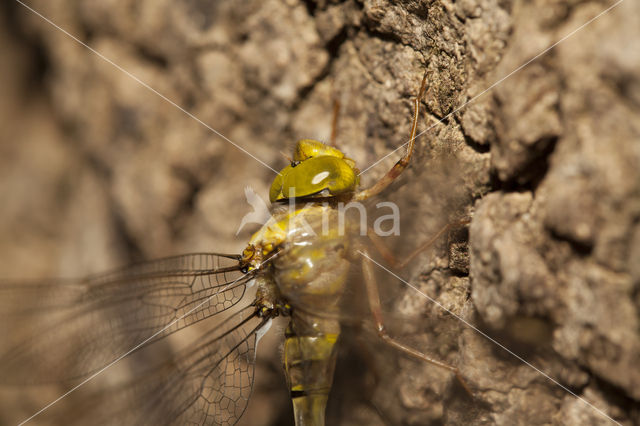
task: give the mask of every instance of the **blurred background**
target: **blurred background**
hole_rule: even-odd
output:
[[[339,100],[338,144],[363,170],[408,140],[413,97],[426,71],[428,82],[415,158],[408,172],[383,197],[401,206],[402,235],[389,243],[401,257],[453,219],[471,217],[471,227],[448,236],[400,273],[405,279],[515,352],[620,423],[640,423],[640,144],[639,5],[627,0],[505,80],[510,73],[615,3],[609,2],[374,1],[370,0],[268,1],[34,0],[25,3],[54,24],[17,2],[3,2],[0,8],[0,267],[1,278],[79,277],[143,259],[190,252],[240,252],[255,227],[236,234],[242,216],[250,210],[243,191],[248,185],[265,198],[274,173],[287,163],[284,156],[299,138],[330,139],[333,103]],[[333,424],[609,424],[610,420],[468,328],[452,325],[439,308],[386,274],[390,307],[403,318],[414,318],[409,340],[458,366],[475,394],[471,402],[446,373],[375,346],[362,354],[358,345],[341,358],[330,418]],[[242,425],[291,424],[292,416],[278,349],[282,323],[260,349],[253,395]],[[61,394],[62,387],[2,389],[0,424],[11,424],[25,418]],[[401,150],[361,175],[365,185],[380,177],[397,159]],[[70,419],[85,408],[80,391],[57,409]],[[242,148],[235,146],[174,105],[167,98]],[[51,424],[45,412],[31,424]],[[96,392],[109,386],[108,378],[93,386]],[[64,29],[104,57],[71,39]]]

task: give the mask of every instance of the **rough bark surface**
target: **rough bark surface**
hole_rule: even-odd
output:
[[[241,218],[249,209],[243,191],[246,185],[265,195],[274,173],[251,156],[278,170],[295,141],[303,137],[329,140],[334,99],[340,102],[338,145],[364,169],[407,141],[414,97],[424,72],[429,75],[416,154],[408,171],[383,197],[401,206],[401,237],[393,245],[403,255],[447,223],[469,216],[471,226],[451,233],[399,274],[421,291],[531,364],[523,362],[386,273],[379,274],[395,291],[391,301],[399,318],[418,318],[405,333],[414,346],[459,367],[473,394],[469,397],[449,373],[376,346],[374,355],[346,356],[330,414],[333,424],[585,424],[640,423],[640,49],[640,3],[627,0],[533,61],[528,61],[612,5],[612,1],[518,1],[254,0],[250,1],[86,0],[31,0],[30,6],[113,62],[107,62],[19,4],[3,6],[0,57],[5,65],[0,74],[0,177],[0,274],[11,277],[80,276],[140,259],[194,251],[239,252],[252,229],[235,234]],[[276,344],[256,370],[256,387],[242,424],[283,424],[292,420]],[[7,419],[27,417],[57,394],[40,397],[2,410]],[[397,152],[361,175],[365,185],[377,179],[399,158]],[[240,146],[221,139],[194,116]],[[372,368],[352,368],[361,359]],[[128,72],[164,96],[147,89]],[[351,390],[356,381],[366,389]]]

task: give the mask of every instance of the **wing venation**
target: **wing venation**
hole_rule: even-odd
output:
[[[56,280],[28,283],[0,282],[0,333],[3,337],[0,347],[0,380],[5,383],[19,384],[56,382],[81,378],[101,368],[146,340],[150,343],[185,327],[231,308],[243,297],[246,284],[254,274],[242,274],[239,257],[234,255],[199,253],[172,257],[135,264],[118,270],[77,280]]]

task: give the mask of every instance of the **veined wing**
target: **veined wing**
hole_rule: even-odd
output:
[[[123,383],[91,396],[82,407],[76,407],[68,417],[62,419],[61,423],[112,425],[132,424],[139,425],[232,425],[241,417],[246,407],[252,390],[257,336],[267,331],[270,319],[258,317],[255,306],[251,305],[238,311],[177,354],[173,359],[151,368],[140,371]]]
[[[215,254],[189,254],[140,263],[111,272],[75,281],[54,281],[42,283],[0,283],[0,360],[0,382],[18,384],[56,382],[81,378],[101,368],[144,342],[149,343],[203,319],[228,309],[239,301],[244,294],[246,282],[254,275],[242,273],[238,256]]]

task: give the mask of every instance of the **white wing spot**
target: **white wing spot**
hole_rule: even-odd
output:
[[[311,183],[315,185],[321,182],[328,177],[330,173],[328,171],[324,171],[324,172],[319,173],[313,177]]]

